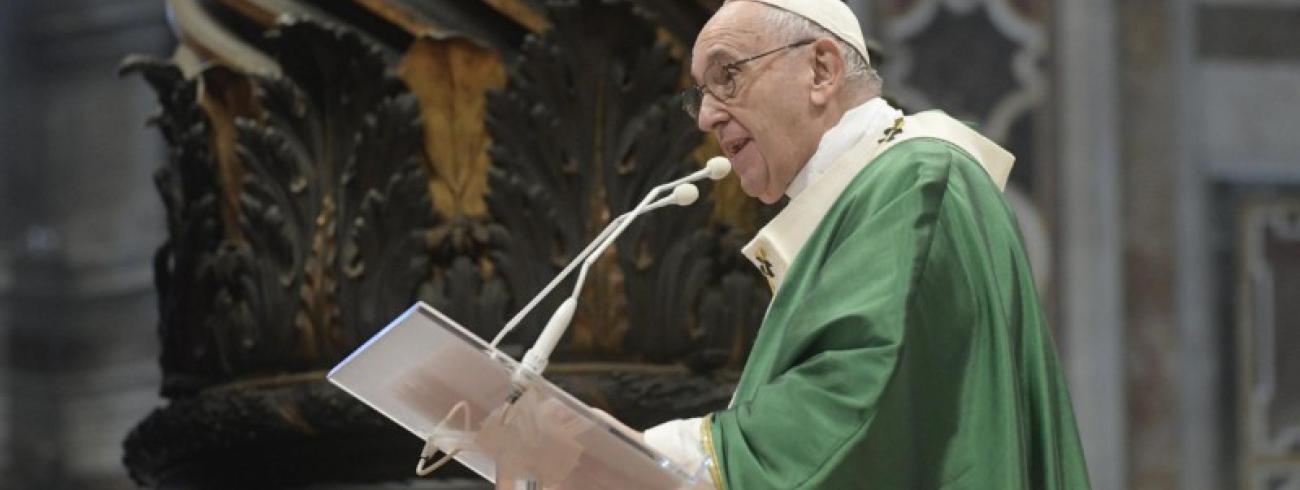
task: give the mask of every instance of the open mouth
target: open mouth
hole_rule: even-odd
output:
[[[752,140],[748,138],[743,138],[730,143],[723,149],[728,155],[728,157],[734,157],[747,146]]]

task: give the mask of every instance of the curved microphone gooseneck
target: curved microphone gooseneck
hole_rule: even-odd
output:
[[[560,306],[550,318],[534,345],[527,352],[512,375],[512,390],[506,402],[513,404],[526,390],[532,377],[540,376],[547,366],[549,357],[570,324],[576,310],[577,300],[589,269],[609,246],[618,238],[637,217],[654,210],[671,205],[686,206],[694,203],[699,198],[699,190],[692,182],[705,179],[720,180],[732,171],[730,161],[723,157],[714,157],[709,160],[704,168],[687,176],[658,186],[651,190],[636,207],[611,221],[607,227],[535,297],[511,319],[491,344],[494,348],[500,340],[518,325],[533,308],[576,267],[582,264],[572,293]],[[655,197],[670,189],[672,193],[656,201]]]

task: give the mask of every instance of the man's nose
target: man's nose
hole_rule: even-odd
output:
[[[710,94],[705,93],[701,99],[698,117],[697,119],[698,129],[703,132],[712,132],[729,119],[729,114],[718,100]]]

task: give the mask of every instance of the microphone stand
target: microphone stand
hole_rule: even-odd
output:
[[[732,164],[724,157],[714,157],[707,162],[706,167],[685,177],[658,186],[651,190],[637,206],[612,220],[558,275],[506,323],[490,344],[489,355],[501,355],[497,346],[502,339],[517,327],[529,312],[577,267],[581,266],[573,291],[552,316],[533,347],[529,349],[511,376],[511,389],[501,413],[500,422],[504,426],[509,420],[512,407],[523,395],[531,384],[545,369],[550,355],[567,329],[576,310],[577,300],[589,269],[638,216],[671,205],[688,206],[699,198],[699,189],[691,183],[706,178],[718,180],[730,173]],[[443,465],[460,452],[454,448],[436,463],[429,464],[438,449],[437,441],[432,436],[425,441],[417,467],[417,474],[425,475]],[[536,482],[528,478],[518,479],[509,467],[497,467],[497,488],[511,488],[521,484],[528,489],[536,487]],[[440,426],[449,422],[457,412],[454,408]],[[654,199],[670,188],[671,194],[658,200]],[[463,422],[468,426],[468,414]]]
[[[627,228],[637,217],[650,211],[673,204],[684,206],[695,202],[699,195],[698,187],[689,183],[707,178],[718,180],[726,176],[731,170],[730,162],[722,157],[714,157],[708,161],[705,168],[684,177],[656,187],[650,191],[636,207],[612,221],[551,283],[511,320],[492,343],[494,347],[499,340],[517,325],[527,313],[581,262],[581,268],[572,293],[557,309],[549,320],[533,346],[525,355],[513,374],[511,391],[507,399],[506,413],[525,392],[533,377],[540,376],[548,363],[549,356],[568,327],[576,310],[577,300],[589,268],[598,258]],[[656,196],[671,188],[673,192],[668,196],[655,201]]]

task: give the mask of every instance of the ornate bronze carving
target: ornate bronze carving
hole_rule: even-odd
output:
[[[181,394],[244,376],[327,368],[406,306],[428,275],[428,239],[433,226],[417,99],[390,74],[377,52],[346,31],[297,21],[281,26],[274,41],[285,78],[252,78],[258,104],[265,112],[264,119],[235,119],[239,201],[233,222],[205,213],[219,201],[220,185],[213,176],[216,163],[206,133],[213,125],[194,102],[195,82],[181,79],[176,68],[157,61],[135,61],[127,69],[144,71],[163,95],[167,110],[159,121],[165,133],[174,133],[182,144],[171,165],[160,170],[158,180],[177,233],[160,252],[158,274],[162,299],[164,335],[198,331],[195,337],[164,343],[165,394]],[[202,241],[180,241],[195,223],[204,223]],[[196,292],[186,285],[196,283],[208,286]],[[233,227],[239,232],[228,237],[220,232]]]
[[[319,374],[407,306],[420,288],[430,288],[431,235],[437,223],[430,198],[418,101],[389,70],[377,49],[348,31],[308,22],[281,24],[271,41],[284,78],[249,77],[261,118],[234,118],[234,145],[239,172],[218,171],[233,160],[215,157],[222,149],[219,114],[198,104],[199,80],[184,79],[176,66],[156,60],[132,59],[124,70],[142,72],[159,93],[165,111],[156,121],[173,149],[171,161],[156,174],[168,213],[171,237],[158,253],[156,272],[160,301],[164,394],[177,401],[151,415],[127,440],[127,462],[139,482],[203,486],[221,465],[246,465],[275,455],[257,453],[260,446],[278,451],[322,437],[321,433],[359,433],[348,445],[374,443],[382,449],[405,447],[400,430],[365,431],[383,424],[379,417],[319,381]],[[258,473],[270,482],[310,480],[310,474],[278,466],[300,464],[290,456]],[[212,67],[203,75],[205,96],[222,93],[216,79],[239,78]],[[332,405],[350,415],[325,422],[303,415]],[[234,428],[176,443],[177,432],[203,431],[205,424]],[[373,466],[325,472],[344,479],[383,470]],[[237,211],[221,215],[221,196],[234,185]],[[300,381],[277,389],[261,386],[285,379]],[[239,183],[221,180],[218,176],[241,175]],[[306,383],[294,373],[310,373]]]
[[[324,382],[321,374],[413,301],[422,299],[488,338],[612,217],[628,209],[654,185],[694,170],[712,152],[673,98],[683,83],[682,53],[689,40],[671,38],[658,15],[671,10],[702,24],[708,5],[692,1],[652,8],[639,2],[606,0],[552,1],[515,0],[479,5],[447,2],[467,10],[427,17],[413,4],[366,1],[357,6],[400,16],[403,30],[448,18],[511,19],[533,35],[504,53],[497,35],[487,42],[414,33],[408,46],[383,45],[354,27],[304,19],[281,21],[257,46],[283,75],[253,75],[218,63],[188,79],[172,62],[132,57],[122,71],[142,74],[157,91],[164,111],[154,120],[173,151],[157,177],[171,229],[156,262],[166,406],[154,412],[128,437],[126,463],[141,484],[187,487],[282,486],[316,482],[407,479],[418,442]],[[767,215],[726,182],[692,208],[663,210],[630,228],[612,253],[600,260],[583,293],[583,306],[550,374],[558,384],[639,426],[722,406],[758,325],[770,293],[736,251]],[[506,346],[522,350],[549,308],[545,306]],[[230,465],[247,469],[238,476],[221,470]],[[353,460],[359,450],[376,457]]]
[[[690,121],[677,110],[672,99],[680,71],[668,54],[666,45],[656,42],[655,29],[625,6],[591,1],[552,6],[551,17],[558,27],[542,37],[526,40],[521,61],[512,71],[508,91],[490,99],[488,125],[495,138],[489,207],[512,234],[507,271],[514,292],[536,291],[597,233],[599,225],[633,207],[652,186],[695,169],[689,154],[701,139]],[[654,344],[689,341],[684,331],[665,335],[664,328],[682,328],[710,266],[699,242],[709,239],[705,225],[710,210],[702,206],[683,210],[666,210],[630,227],[618,246],[617,263],[600,261],[576,319],[569,352],[597,356],[622,353],[622,336],[632,334],[631,351],[662,359],[681,350],[680,346]],[[655,273],[677,286],[654,293]],[[693,230],[694,235],[683,239],[674,230]],[[539,327],[545,316],[540,314],[531,325]],[[677,257],[655,264],[660,255]],[[660,231],[647,237],[646,229]]]

